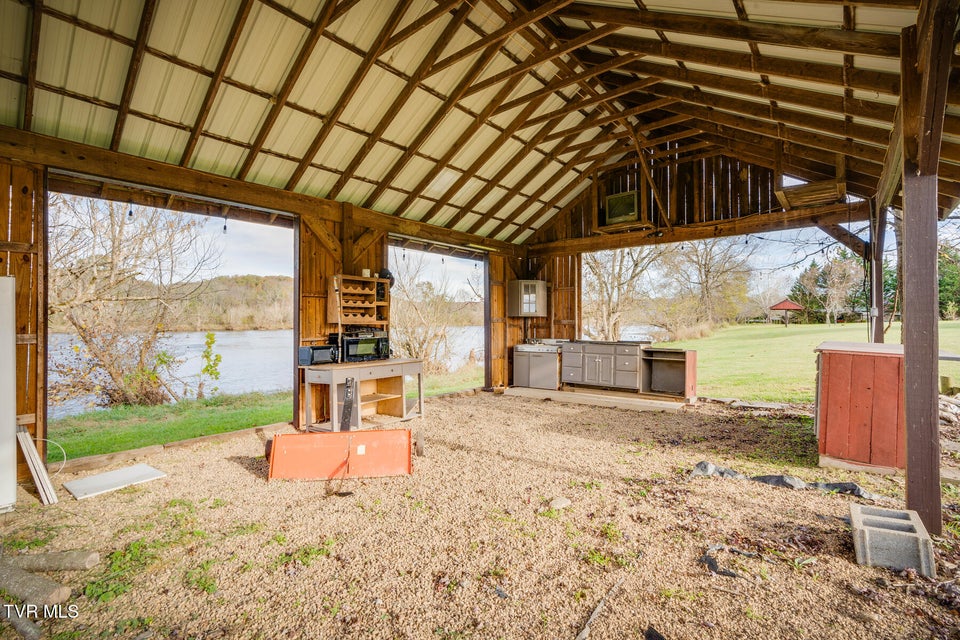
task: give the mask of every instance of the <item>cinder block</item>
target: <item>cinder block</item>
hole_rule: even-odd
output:
[[[926,530],[916,511],[887,509],[851,503],[851,520],[857,563],[868,566],[886,567],[899,570],[913,568],[926,577],[933,578],[937,575],[932,543]]]

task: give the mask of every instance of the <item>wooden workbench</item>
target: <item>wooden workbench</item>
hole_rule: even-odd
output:
[[[423,394],[422,359],[389,359],[374,361],[340,363],[304,366],[304,428],[309,431],[339,431],[341,406],[343,401],[346,380],[352,378],[357,381],[357,392],[354,399],[351,429],[363,428],[363,420],[380,425],[423,416]],[[325,385],[328,390],[328,408],[329,418],[321,421],[314,414],[313,399],[314,385]],[[409,408],[406,401],[406,376],[417,376],[417,402]]]

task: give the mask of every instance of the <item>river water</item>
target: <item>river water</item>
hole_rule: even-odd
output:
[[[205,382],[205,389],[209,393],[214,386],[223,394],[238,394],[256,391],[269,392],[291,390],[293,385],[293,369],[295,357],[292,329],[271,331],[235,331],[215,332],[214,352],[221,355],[220,380]],[[168,335],[164,342],[164,348],[184,361],[176,372],[181,379],[195,386],[202,365],[201,358],[205,342],[205,332],[176,332]],[[483,351],[483,327],[479,326],[449,327],[447,336],[451,346],[451,357],[447,364],[452,370],[464,364],[471,348],[480,356]],[[92,409],[92,398],[83,398],[58,405],[49,407],[49,416],[52,420]],[[69,351],[77,340],[70,334],[49,334],[49,358],[52,363],[61,354]],[[57,380],[52,370],[49,374],[51,382]]]

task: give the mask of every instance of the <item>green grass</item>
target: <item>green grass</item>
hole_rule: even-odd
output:
[[[816,346],[825,341],[867,342],[867,327],[865,323],[836,325],[746,325],[723,328],[706,338],[666,343],[662,346],[697,350],[698,395],[709,397],[728,397],[749,400],[784,402],[814,402],[816,371]],[[960,354],[960,321],[944,321],[939,324],[940,351]],[[960,362],[940,362],[940,375],[952,376],[960,386]],[[900,326],[896,323],[886,335],[886,342],[897,343],[900,339]]]
[[[482,365],[465,366],[453,372],[424,376],[424,396],[434,396],[474,388],[482,387],[484,383],[484,370]]]
[[[196,437],[292,420],[292,395],[289,391],[273,394],[254,393],[241,395],[222,395],[198,401],[193,400],[167,405],[146,407],[124,406],[90,412],[53,421],[49,425],[48,438],[62,445],[70,459],[84,456],[109,453]],[[61,450],[51,445],[47,461],[56,462],[62,459]]]

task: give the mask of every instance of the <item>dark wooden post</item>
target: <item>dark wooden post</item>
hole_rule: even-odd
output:
[[[884,286],[883,265],[886,219],[886,207],[878,207],[872,202],[871,209],[869,256],[870,262],[870,305],[871,341],[875,343],[884,343]]]
[[[906,504],[908,509],[916,510],[929,533],[939,535],[942,531],[938,397],[937,215],[937,171],[925,172],[919,146],[922,114],[928,110],[922,99],[924,79],[917,67],[917,27],[903,29],[901,41],[901,95],[903,142],[902,166],[903,192],[903,241],[904,261],[903,338],[905,358],[904,397],[906,424]]]

